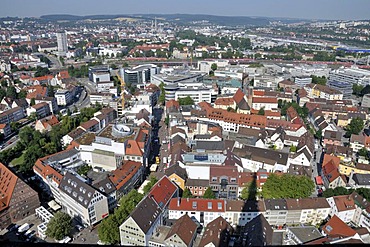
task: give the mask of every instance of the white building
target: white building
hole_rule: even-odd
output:
[[[192,198],[175,198],[171,200],[168,208],[169,212],[169,219],[177,220],[178,219],[185,214],[187,214],[191,217],[193,217],[201,224],[205,227],[212,221],[220,216],[225,217],[225,201],[220,199],[214,199]]]
[[[57,38],[58,52],[59,55],[61,56],[65,56],[68,51],[67,40],[67,34],[65,32],[61,32],[56,34]]]
[[[350,67],[352,68],[342,68],[332,71],[329,76],[329,80],[338,82],[342,82],[354,84],[358,84],[364,86],[369,85],[370,83],[370,71],[364,69],[360,69],[354,66]]]
[[[62,207],[70,216],[75,218],[86,226],[89,226],[97,223],[108,216],[108,204],[107,197],[83,181],[78,178],[77,176],[67,172],[64,176],[59,186],[61,199],[61,203]]]
[[[55,97],[57,101],[58,106],[64,106],[70,104],[73,100],[73,96],[69,90],[63,90],[59,89],[55,94]]]

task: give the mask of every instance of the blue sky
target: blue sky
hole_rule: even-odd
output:
[[[3,17],[7,16],[36,17],[47,14],[68,14],[81,15],[104,14],[166,14],[170,13],[195,14],[205,14],[235,16],[255,16],[278,17],[303,18],[314,19],[340,19],[345,20],[352,19],[370,19],[370,0],[228,0],[226,1],[220,0],[117,0],[0,0],[0,16]]]

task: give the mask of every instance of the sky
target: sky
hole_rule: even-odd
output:
[[[184,14],[205,14],[229,16],[250,16],[273,17],[303,18],[306,19],[330,19],[351,20],[370,19],[370,0],[0,0],[0,17],[12,16],[27,17],[38,17],[42,15],[51,14],[91,15],[100,14],[173,14],[177,13]]]

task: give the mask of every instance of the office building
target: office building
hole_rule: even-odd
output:
[[[329,81],[333,81],[342,82],[353,84],[358,84],[364,86],[370,84],[370,71],[362,69],[358,69],[357,67],[353,67],[349,68],[341,68],[337,70],[332,71],[329,75]]]
[[[353,91],[352,86],[352,84],[348,82],[341,81],[337,81],[329,80],[327,84],[328,87],[335,89],[339,91],[343,94],[343,99],[349,99],[351,96]]]

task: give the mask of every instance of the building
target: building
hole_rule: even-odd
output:
[[[216,198],[234,200],[238,198],[238,180],[239,176],[237,166],[215,166],[215,165],[210,167],[210,176],[209,185],[216,196]]]
[[[99,104],[103,106],[109,106],[114,96],[114,94],[108,93],[91,93],[89,97],[90,97],[90,103],[93,105]]]
[[[35,126],[35,130],[37,130],[41,132],[47,132],[51,130],[53,126],[55,126],[59,124],[59,122],[56,116],[55,115],[51,115],[51,116],[46,117],[42,119],[37,120]]]
[[[158,227],[160,225],[168,218],[168,213],[167,208],[171,198],[177,196],[178,189],[176,185],[171,182],[166,176],[165,176],[156,183],[148,194],[137,206],[127,219],[119,226],[121,245],[125,245],[148,246],[150,238]]]
[[[155,75],[159,73],[160,69],[157,65],[151,64],[142,64],[144,65],[139,65],[130,69],[122,69],[123,71],[123,75],[125,83],[131,84],[135,86],[137,85],[146,84],[150,83],[152,74],[153,75]]]
[[[307,93],[307,96],[310,98],[320,98],[328,100],[342,100],[343,98],[343,93],[337,90],[324,85],[316,84],[312,84],[312,83],[305,86],[304,85],[304,89]]]
[[[5,111],[0,114],[0,124],[9,124],[13,122],[16,122],[26,117],[24,110],[22,107],[16,107],[9,110]]]
[[[361,104],[362,107],[370,108],[370,94],[367,94],[363,96]]]
[[[201,241],[200,240],[199,246],[220,247],[227,247],[229,243],[230,238],[233,233],[234,229],[232,227],[223,217],[219,216],[220,217],[217,217],[208,224],[203,234]]]
[[[267,246],[272,245],[273,234],[273,230],[265,218],[262,214],[260,214],[252,220],[245,225],[241,232],[242,244],[242,246]]]
[[[310,226],[306,226],[304,227],[288,227],[286,232],[288,240],[293,242],[292,243],[295,245],[301,245],[311,241],[322,237],[322,234],[318,231],[316,227]]]
[[[343,94],[343,99],[349,99],[351,96],[353,91],[352,86],[352,84],[348,82],[341,82],[329,80],[327,84],[329,87],[339,91]]]
[[[49,116],[51,113],[50,107],[48,103],[44,102],[41,102],[29,107],[27,110],[27,114],[29,117],[32,113],[36,114],[37,119],[43,118]]]
[[[90,81],[96,83],[96,82],[105,81],[110,81],[110,73],[109,66],[107,65],[101,65],[99,66],[89,67],[89,73],[88,71],[89,79]]]
[[[55,97],[57,101],[57,105],[60,106],[64,106],[68,105],[73,101],[73,97],[72,93],[68,90],[63,90],[59,89],[55,94]]]
[[[174,246],[189,247],[193,246],[194,241],[196,236],[198,226],[197,225],[188,215],[184,215],[177,220],[176,220],[171,229],[167,235],[163,243],[167,246]]]
[[[12,131],[10,125],[11,124],[0,124],[0,134],[4,135],[3,136],[3,138],[7,138],[11,133]]]
[[[356,206],[355,202],[351,196],[352,195],[344,195],[342,196],[336,196],[330,197],[326,199],[330,205],[331,209],[330,215],[332,216],[336,216],[342,220],[343,222],[348,223],[354,220],[354,218],[356,210]]]
[[[360,69],[354,66],[350,67],[352,68],[341,68],[330,72],[329,77],[329,81],[343,82],[353,84],[351,85],[356,84],[361,85],[365,87],[366,85],[370,84],[370,73],[369,71],[364,69]]]
[[[198,221],[201,224],[205,227],[213,220],[220,216],[225,217],[225,204],[224,200],[218,199],[189,198],[175,198],[171,200],[168,208],[169,212],[169,219],[178,219],[185,214],[192,215],[190,216]]]
[[[12,223],[15,223],[22,219],[35,213],[36,208],[40,207],[40,202],[38,197],[38,193],[29,186],[8,169],[4,164],[0,163],[0,230],[1,230],[7,227]]]
[[[90,226],[95,224],[99,222],[103,219],[107,217],[109,213],[107,197],[97,190],[83,181],[77,176],[69,172],[67,172],[63,177],[59,184],[60,196],[60,201],[62,208],[62,210],[69,214],[73,218],[82,223],[86,226]]]
[[[299,77],[295,77],[294,79],[294,83],[300,88],[302,88],[307,85],[311,83],[312,83],[312,78],[310,77],[306,77],[303,76]]]
[[[57,40],[58,52],[59,56],[65,56],[68,51],[67,40],[67,34],[64,32],[60,32],[62,33],[56,33]]]

